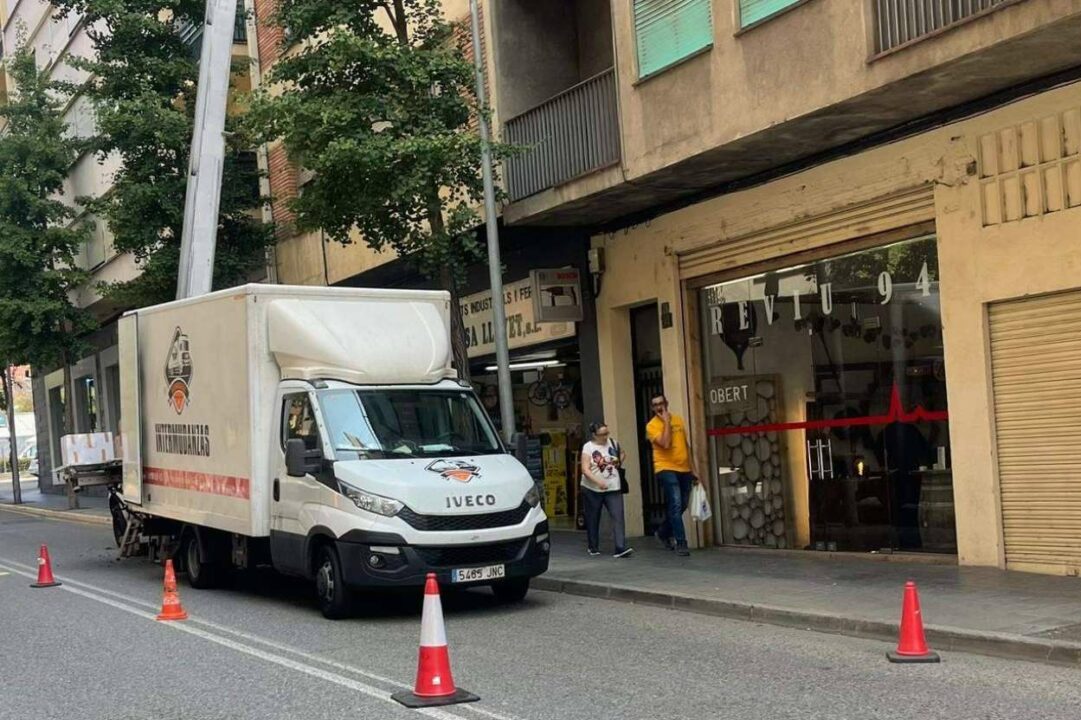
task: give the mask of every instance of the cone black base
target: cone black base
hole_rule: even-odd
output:
[[[454,694],[444,696],[428,697],[419,696],[411,691],[401,691],[392,695],[392,699],[411,709],[442,706],[463,703],[476,702],[480,700],[478,696],[458,688]]]
[[[939,663],[941,660],[939,655],[931,650],[926,655],[901,655],[894,651],[889,651],[886,654],[888,660],[892,663],[908,664],[929,663]]]
[[[55,581],[50,583],[34,583],[29,586],[32,588],[42,588],[55,587],[63,584],[60,582]]]

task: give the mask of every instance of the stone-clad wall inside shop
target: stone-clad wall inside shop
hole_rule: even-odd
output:
[[[1075,84],[1045,92],[986,113],[736,193],[679,209],[626,229],[594,237],[593,244],[606,250],[608,268],[598,303],[599,344],[605,409],[615,433],[631,444],[635,419],[629,337],[629,309],[646,302],[668,303],[673,325],[661,330],[665,386],[674,410],[689,419],[699,469],[708,468],[701,366],[701,327],[693,299],[696,286],[751,275],[763,267],[791,267],[828,248],[872,247],[912,236],[913,227],[937,235],[956,521],[958,562],[967,565],[1005,566],[993,419],[994,412],[987,326],[987,304],[1002,300],[1081,287],[1081,157],[1069,155],[1081,126],[1081,85]],[[1027,183],[1026,167],[1049,171],[1053,163],[1061,178],[1057,207],[995,209],[1008,215],[1001,222],[987,223],[984,192],[1001,178],[1003,203],[1011,203],[1011,177]],[[1037,137],[1058,148],[1055,158],[1028,159],[1032,149],[1021,146],[1025,127],[1051,124],[1053,117],[1060,133]],[[790,545],[803,548],[811,541],[805,524],[797,521]],[[1004,171],[987,165],[988,148],[1003,149]],[[786,513],[807,516],[807,498],[794,497]],[[629,526],[634,527],[634,501],[628,500]],[[693,263],[680,261],[697,252],[705,259]],[[1012,157],[1020,171],[1010,175]]]

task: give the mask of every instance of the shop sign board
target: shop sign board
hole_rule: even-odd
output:
[[[708,397],[711,415],[720,415],[738,411],[748,412],[757,408],[756,378],[754,375],[732,378],[714,378],[708,389]]]
[[[576,333],[574,322],[537,322],[534,311],[532,280],[526,279],[504,285],[504,305],[506,313],[508,344],[511,350],[551,341],[574,337]],[[471,358],[494,354],[495,346],[491,291],[465,296],[460,302],[468,349],[468,354]]]
[[[583,317],[580,271],[574,268],[562,268],[560,269],[540,269],[531,271],[532,292],[535,322],[540,323],[581,322]]]

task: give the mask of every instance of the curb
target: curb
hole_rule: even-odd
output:
[[[898,635],[898,624],[888,622],[762,605],[644,590],[632,587],[543,577],[533,578],[532,587],[537,590],[666,608],[673,610],[793,628],[895,643]],[[935,650],[961,652],[1081,668],[1081,643],[1048,640],[1004,633],[984,632],[946,626],[927,625],[925,629],[927,640]]]
[[[81,514],[76,511],[59,511],[23,505],[13,505],[4,503],[0,505],[0,510],[46,518],[87,524],[104,525],[111,525],[111,518],[107,516]]]

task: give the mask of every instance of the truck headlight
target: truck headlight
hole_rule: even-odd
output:
[[[357,507],[363,510],[384,516],[390,517],[399,513],[403,507],[403,503],[399,501],[369,493],[341,483],[342,492],[355,503]]]
[[[540,504],[541,496],[538,486],[534,483],[524,496],[524,501],[532,507],[536,507]]]

